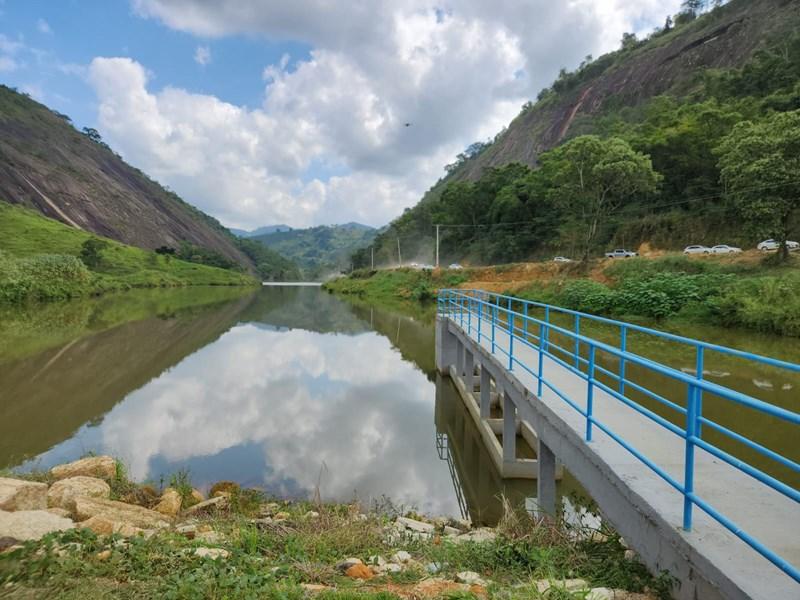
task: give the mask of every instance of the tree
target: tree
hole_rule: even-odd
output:
[[[102,251],[109,246],[108,242],[95,237],[91,237],[83,242],[79,257],[84,264],[89,268],[96,268],[102,263]]]
[[[771,237],[780,243],[779,257],[783,260],[788,259],[787,241],[793,219],[800,217],[800,183],[797,176],[800,171],[800,109],[790,112],[773,114],[758,122],[745,121],[736,125],[731,133],[725,137],[717,150],[720,157],[719,165],[726,196],[741,215],[747,227],[755,234],[765,237]]]
[[[574,139],[542,156],[542,165],[550,174],[551,188],[549,194],[554,200],[579,221],[578,227],[583,233],[583,261],[587,260],[598,233],[599,227],[604,224],[611,212],[620,207],[622,203],[639,195],[653,193],[661,177],[653,168],[649,156],[636,151],[624,140],[614,137],[605,140],[596,135],[585,135]]]
[[[83,134],[87,136],[91,140],[97,143],[103,144],[102,135],[94,128],[84,127],[82,130]]]
[[[623,33],[621,41],[621,46],[622,50],[625,50],[636,47],[638,43],[637,37],[635,33]]]

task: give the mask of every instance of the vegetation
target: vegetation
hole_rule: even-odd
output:
[[[770,236],[780,241],[800,237],[800,192],[792,174],[798,173],[797,148],[800,132],[800,33],[772,24],[776,32],[738,67],[700,71],[677,78],[668,94],[649,97],[638,94],[626,102],[607,99],[599,109],[577,114],[560,146],[538,153],[536,168],[514,163],[514,154],[493,155],[493,144],[480,144],[465,152],[422,202],[399,217],[374,240],[376,265],[396,265],[398,241],[405,256],[424,263],[433,260],[435,224],[442,224],[440,256],[445,263],[455,260],[481,264],[537,259],[561,254],[580,259],[618,245],[636,248],[645,241],[655,248],[678,249],[693,243],[713,244],[724,242],[749,247]],[[550,89],[544,90],[535,104],[528,103],[510,129],[539,126],[525,116],[536,110],[544,118],[561,118],[562,112],[547,112],[550,106],[569,108],[578,103],[579,90],[602,84],[604,75],[629,65],[629,61],[673,41],[685,31],[716,31],[733,8],[741,12],[742,1],[722,6],[699,1],[685,4],[681,13],[644,41],[627,35],[622,49],[596,59],[589,56],[573,74],[564,70]],[[629,185],[604,196],[597,180],[582,180],[575,158],[591,150],[592,164],[616,164],[617,181]],[[352,257],[356,269],[369,265],[369,252],[359,251]],[[477,168],[484,156],[491,156],[492,168]],[[538,129],[514,134],[536,137],[543,135]]]
[[[372,271],[364,269],[355,271],[347,277],[341,277],[325,283],[322,287],[331,292],[355,297],[360,299],[377,301],[389,306],[409,301],[414,302],[429,302],[435,300],[437,288],[456,287],[467,280],[467,275],[458,272],[404,269]]]
[[[297,281],[303,279],[300,270],[296,264],[279,253],[252,239],[241,238],[236,240],[237,247],[252,260],[260,277],[264,281]]]
[[[493,540],[456,542],[442,534],[428,539],[395,533],[392,523],[398,515],[422,518],[385,500],[366,510],[357,505],[290,502],[272,499],[257,490],[240,489],[235,485],[226,485],[228,496],[227,508],[199,515],[194,521],[197,533],[188,536],[171,529],[146,537],[99,536],[87,528],[53,534],[0,555],[0,587],[10,596],[70,599],[103,597],[128,598],[266,598],[298,600],[314,595],[323,600],[390,600],[420,596],[418,585],[434,576],[442,591],[423,594],[429,597],[474,599],[483,596],[520,600],[524,598],[575,599],[585,597],[587,591],[569,592],[558,583],[566,579],[582,578],[591,586],[651,592],[655,597],[668,598],[672,581],[665,577],[653,578],[639,561],[625,558],[625,549],[614,531],[570,528],[567,524],[549,524],[508,508]],[[334,565],[352,556],[368,563],[371,556],[388,558],[401,549],[412,556],[401,572],[378,575],[366,581],[347,577]],[[123,469],[111,483],[113,496],[149,507],[159,500],[157,484],[138,485],[127,480]],[[464,590],[451,583],[457,572],[474,571],[491,583]],[[215,559],[195,555],[196,548],[216,547],[227,554]],[[542,580],[553,582],[550,590],[542,593],[535,583]],[[190,489],[186,472],[172,479]],[[30,478],[47,479],[46,474],[33,474]],[[214,542],[201,536],[211,532]],[[428,564],[438,572],[429,574]]]
[[[0,302],[20,303],[29,300],[58,300],[138,287],[169,287],[189,285],[252,285],[256,281],[243,273],[188,262],[109,240],[100,239],[85,232],[44,217],[33,211],[0,202]]]

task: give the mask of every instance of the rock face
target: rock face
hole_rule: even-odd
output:
[[[171,488],[167,488],[162,495],[159,503],[154,508],[154,510],[169,517],[173,517],[179,513],[182,505],[182,497],[177,491]]]
[[[58,480],[79,476],[94,477],[109,480],[115,476],[116,472],[116,462],[111,456],[98,456],[94,457],[89,457],[66,464],[53,467],[50,472],[53,477]]]
[[[74,528],[74,523],[69,519],[57,516],[44,510],[23,510],[14,512],[0,511],[0,538],[7,537],[23,541],[28,540],[37,540],[49,533],[56,531],[61,531]]]
[[[112,522],[128,524],[142,529],[169,527],[168,519],[161,513],[141,507],[101,498],[77,497],[75,501],[74,513],[77,520],[84,521],[95,516],[100,516]]]
[[[42,510],[47,508],[47,485],[43,483],[34,482],[8,478],[0,478],[0,510],[9,511],[21,511]]]
[[[76,476],[60,480],[54,483],[47,492],[47,503],[48,507],[65,509],[69,511],[74,510],[74,501],[76,497],[82,496],[102,498],[108,498],[110,494],[110,487],[106,482],[99,478],[84,476]]]

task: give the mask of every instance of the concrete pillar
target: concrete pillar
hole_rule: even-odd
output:
[[[502,438],[503,446],[503,462],[512,462],[516,460],[516,408],[509,394],[503,391],[503,434]]]
[[[480,377],[480,415],[482,419],[488,419],[490,416],[491,390],[491,381],[489,373],[486,368],[482,367]]]
[[[464,382],[467,393],[472,394],[474,390],[474,356],[472,352],[465,347],[464,362]]]
[[[449,374],[450,367],[457,364],[457,339],[455,335],[448,330],[448,318],[437,317],[436,322],[436,341],[435,345],[436,351],[436,364],[437,368],[441,374]]]
[[[538,465],[537,492],[537,502],[539,507],[540,515],[545,515],[554,516],[556,511],[556,459],[554,454],[550,448],[544,444],[540,438],[538,442],[538,449],[537,453]]]

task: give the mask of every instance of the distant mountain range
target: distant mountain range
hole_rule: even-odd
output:
[[[255,230],[252,235],[248,235],[249,239],[256,241],[279,253],[295,263],[301,268],[306,279],[318,279],[350,267],[350,257],[353,252],[370,244],[379,231],[375,228],[359,223],[351,222],[346,224],[314,227],[301,229],[293,229],[283,225],[266,226]],[[264,230],[271,230],[264,233],[254,233]]]
[[[287,225],[281,224],[276,225],[271,225],[260,227],[251,231],[233,228],[228,229],[235,235],[241,238],[249,238],[278,232],[291,230],[292,228]]]

